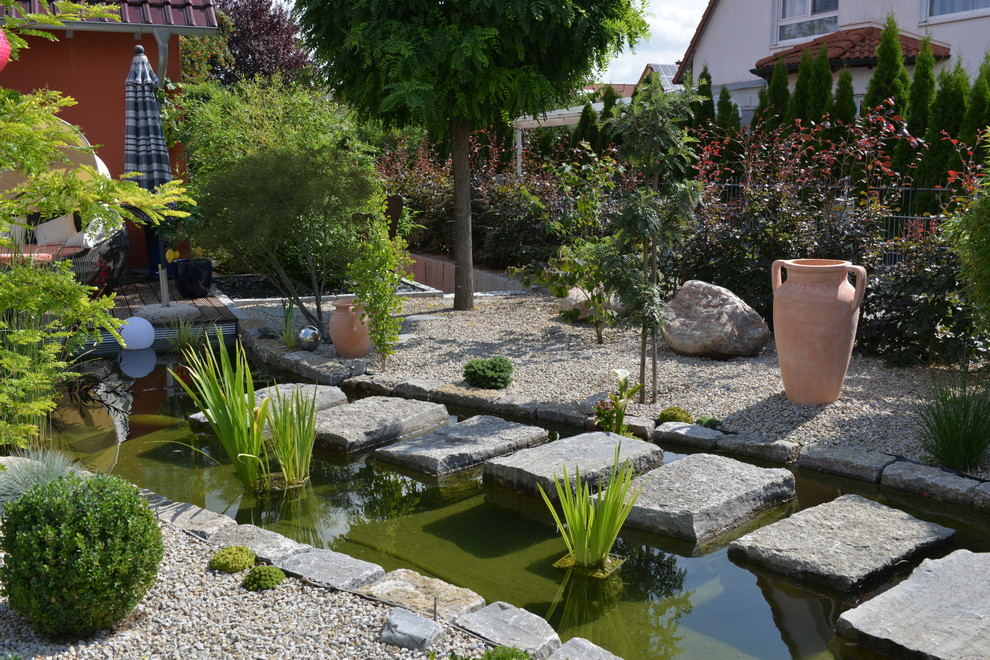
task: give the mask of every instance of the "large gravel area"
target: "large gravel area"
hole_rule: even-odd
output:
[[[910,414],[911,407],[927,390],[932,375],[924,368],[891,368],[879,359],[854,356],[839,401],[827,406],[800,406],[785,399],[773,342],[758,356],[724,361],[678,356],[660,341],[657,404],[632,406],[630,413],[655,418],[662,408],[677,404],[697,417],[710,416],[723,420],[726,430],[794,440],[805,446],[821,445],[886,451],[918,460],[924,458]],[[507,394],[525,395],[541,401],[580,401],[599,398],[615,388],[614,368],[627,369],[638,381],[639,335],[633,330],[606,330],[604,344],[597,344],[591,325],[566,323],[559,317],[560,301],[546,295],[476,296],[475,311],[453,311],[451,298],[409,298],[404,305],[403,343],[381,373],[393,376],[425,378],[454,383],[462,382],[462,368],[469,358],[507,356],[516,368]],[[277,301],[265,304],[244,304],[241,308],[276,327],[282,322]],[[332,355],[331,347],[319,349]]]
[[[184,660],[305,658],[364,660],[430,657],[427,653],[405,650],[376,641],[391,608],[351,594],[308,585],[291,578],[272,590],[252,593],[238,586],[244,574],[230,575],[209,570],[205,565],[215,548],[168,525],[162,528],[166,551],[156,583],[132,615],[115,630],[73,643],[56,643],[39,638],[23,620],[9,608],[6,599],[0,599],[0,655],[11,652],[25,658],[110,658],[131,660],[139,658]],[[485,652],[483,642],[448,627],[445,637],[434,649],[438,658],[446,658],[452,650],[476,658]]]

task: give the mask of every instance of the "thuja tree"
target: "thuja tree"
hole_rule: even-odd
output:
[[[808,93],[809,97],[806,119],[816,122],[820,121],[827,114],[832,114],[832,79],[831,68],[827,48],[823,45],[814,61]]]
[[[790,96],[787,67],[782,57],[777,59],[766,93],[766,103],[759,116],[754,116],[754,122],[758,121],[767,130],[772,130],[780,125],[787,112],[790,102]]]
[[[922,41],[920,51],[916,57],[913,75],[909,91],[907,130],[910,135],[917,139],[913,142],[905,140],[899,143],[895,150],[895,165],[902,170],[918,146],[917,140],[925,137],[928,129],[936,90],[936,80],[934,70],[935,61],[930,36],[926,36]]]
[[[697,86],[697,94],[699,98],[695,105],[692,121],[692,125],[698,127],[707,128],[709,124],[715,120],[715,105],[712,87],[712,80],[711,73],[706,65],[699,74]]]
[[[374,0],[299,0],[294,7],[308,47],[313,50],[336,97],[356,107],[361,114],[378,117],[392,124],[424,124],[438,134],[450,135],[454,188],[455,309],[473,309],[473,291],[469,135],[472,129],[487,126],[511,117],[550,110],[625,46],[636,43],[648,31],[640,5],[634,0],[577,0],[567,3],[534,3],[524,0],[493,3],[486,0],[469,0],[441,5],[423,0],[387,4]]]
[[[808,117],[812,80],[814,68],[814,62],[809,49],[805,49],[802,53],[796,78],[794,92],[790,99],[786,114],[786,123],[792,123],[796,120],[806,120]]]
[[[848,68],[844,67],[840,73],[837,80],[833,104],[831,108],[832,118],[847,125],[852,124],[856,116],[856,107],[852,82],[852,76]]]
[[[723,131],[738,131],[741,126],[741,119],[738,107],[733,101],[730,93],[726,87],[722,87],[719,96],[717,106],[717,116],[715,125]]]
[[[904,114],[906,107],[910,83],[904,62],[903,54],[899,40],[899,29],[893,13],[887,15],[877,51],[877,65],[868,83],[863,105],[869,112],[889,99],[893,99],[894,114]]]

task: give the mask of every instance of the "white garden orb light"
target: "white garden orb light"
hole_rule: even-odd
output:
[[[154,342],[154,329],[151,323],[144,318],[136,317],[130,317],[123,322],[124,324],[120,330],[120,334],[122,339],[122,346],[124,350],[141,350],[151,348]]]

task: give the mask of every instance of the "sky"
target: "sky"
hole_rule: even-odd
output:
[[[650,25],[651,36],[648,41],[641,42],[632,53],[627,49],[610,64],[603,77],[603,82],[618,83],[637,83],[647,63],[672,64],[682,58],[707,4],[707,0],[652,0],[646,11],[646,17]]]

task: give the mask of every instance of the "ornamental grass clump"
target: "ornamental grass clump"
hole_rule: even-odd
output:
[[[214,351],[209,339],[204,351],[186,350],[183,354],[186,360],[189,382],[170,370],[172,374],[203,413],[234,466],[238,479],[249,489],[266,489],[268,484],[267,454],[265,450],[264,432],[270,400],[266,398],[257,408],[253,381],[245,352],[240,342],[235,346],[233,363],[222,344]]]
[[[316,432],[316,392],[314,388],[312,396],[307,396],[302,389],[296,388],[285,399],[277,388],[273,403],[269,408],[270,449],[279,465],[287,487],[300,485],[308,479]]]
[[[86,478],[70,475],[35,487],[6,505],[0,549],[5,558],[0,568],[0,584],[11,608],[25,618],[39,635],[48,638],[69,635],[78,638],[115,626],[134,609],[155,581],[163,554],[161,529],[136,487],[113,475],[97,474]]]
[[[35,486],[45,484],[68,475],[77,473],[81,468],[80,464],[64,453],[54,449],[39,447],[33,447],[13,453],[13,457],[25,459],[12,462],[5,470],[0,469],[0,515],[7,502],[14,500]]]
[[[965,370],[934,379],[928,396],[914,406],[914,417],[919,429],[919,439],[925,451],[940,465],[962,471],[971,471],[986,459],[990,450],[990,386],[987,379]]]
[[[620,446],[616,445],[612,468],[606,485],[599,476],[597,493],[593,499],[590,482],[581,480],[579,470],[575,469],[575,486],[572,492],[565,466],[561,480],[554,474],[554,484],[566,525],[561,520],[552,502],[542,487],[538,486],[541,494],[553,517],[561,534],[568,552],[566,559],[571,559],[575,565],[592,568],[606,568],[606,562],[621,528],[638,498],[640,490],[629,494],[634,470],[628,459],[620,468],[619,459]]]

